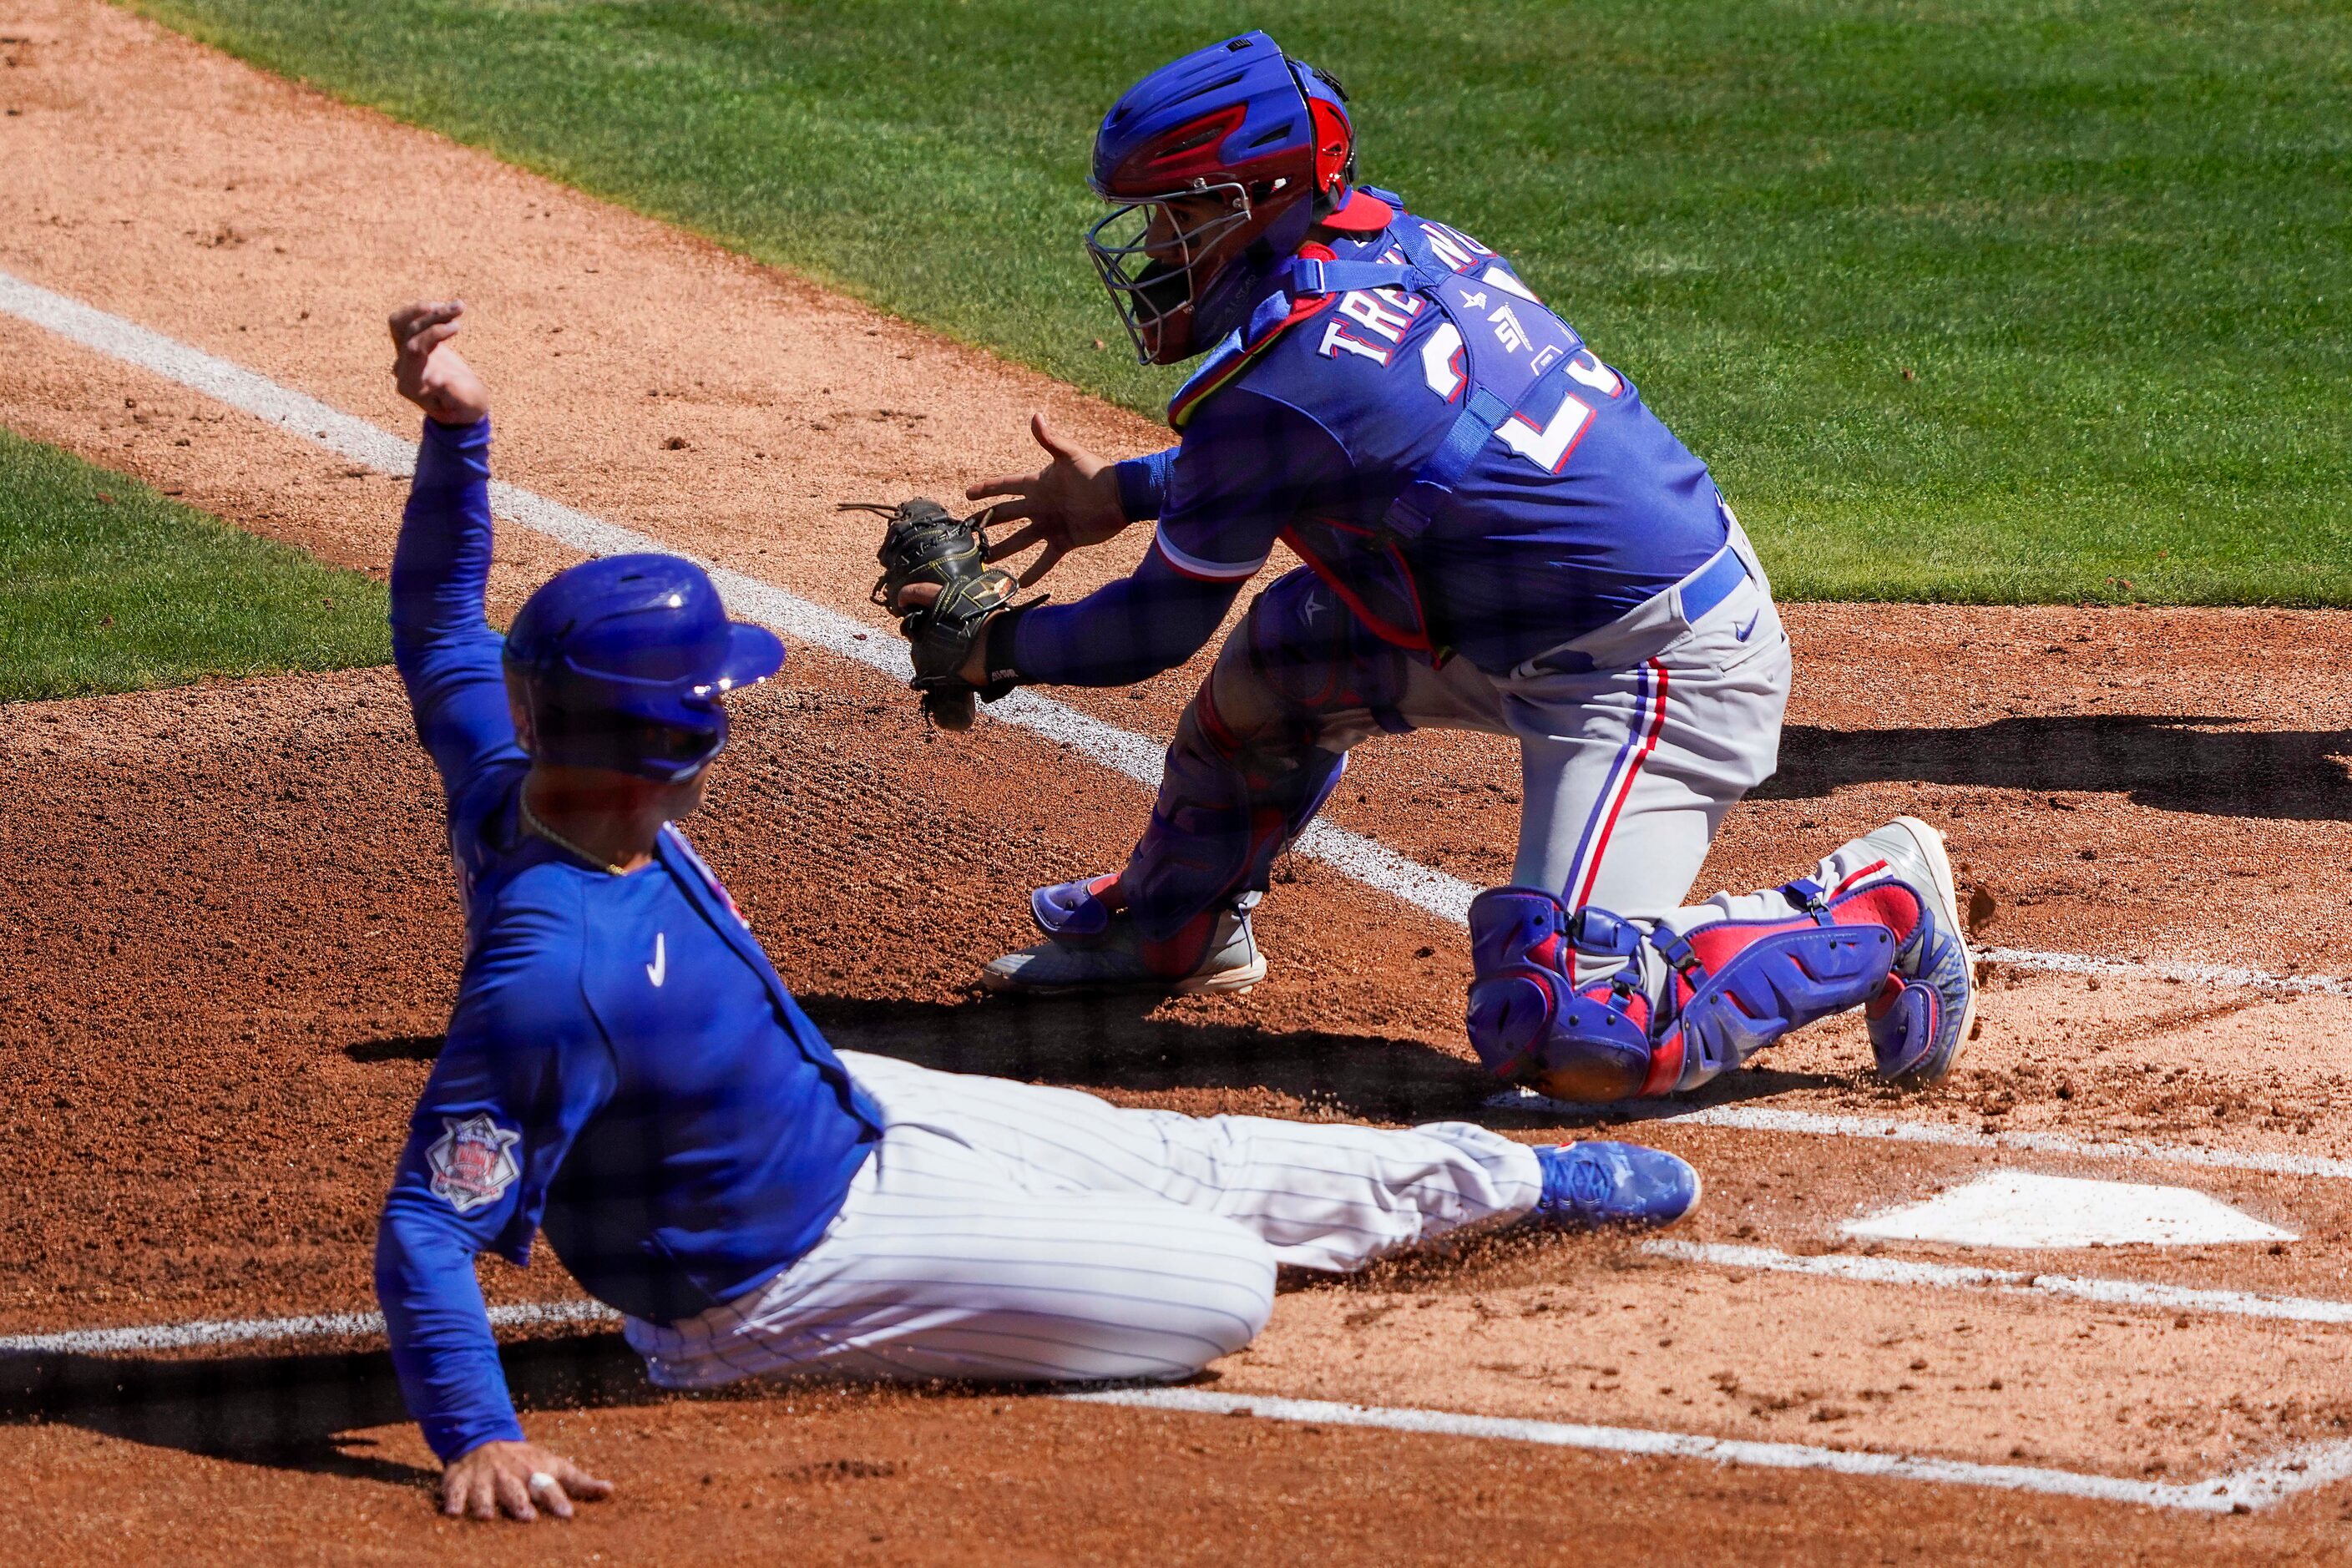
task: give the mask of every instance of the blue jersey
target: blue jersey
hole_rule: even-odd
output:
[[[375,1277],[407,1405],[445,1461],[487,1440],[520,1438],[473,1268],[482,1250],[524,1263],[537,1227],[589,1293],[630,1315],[667,1323],[743,1293],[785,1268],[821,1239],[879,1131],[879,1114],[794,1003],[719,883],[672,826],[662,829],[654,864],[622,877],[586,865],[519,826],[518,796],[530,763],[517,745],[504,691],[500,639],[484,620],[484,586],[491,552],[487,422],[455,431],[428,422],[392,574],[393,646],[419,729],[443,779],[467,926],[466,965],[446,1043],[415,1110],[380,1227]]]
[[[1456,653],[1496,676],[1614,620],[1706,563],[1727,541],[1726,513],[1706,468],[1643,404],[1637,389],[1538,300],[1503,258],[1449,226],[1391,209],[1388,227],[1307,247],[1306,258],[1337,263],[1421,263],[1445,279],[1446,308],[1432,293],[1391,287],[1271,292],[1243,329],[1214,349],[1171,405],[1180,447],[1120,467],[1121,495],[1130,517],[1159,519],[1154,547],[1137,574],[1067,608],[1032,611],[1015,632],[1014,663],[1024,679],[1088,684],[1138,678],[1188,635],[1178,659],[1195,649],[1278,539],[1287,542],[1377,633],[1435,658]],[[1397,500],[1446,440],[1474,387],[1472,360],[1507,398],[1531,387],[1535,395],[1477,447],[1422,532],[1402,540],[1386,528]]]

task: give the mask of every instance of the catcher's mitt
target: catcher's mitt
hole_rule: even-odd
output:
[[[872,602],[898,615],[901,633],[911,645],[915,674],[909,687],[920,694],[925,713],[941,728],[961,731],[971,724],[976,696],[994,700],[1011,686],[975,687],[959,674],[975,645],[986,637],[989,620],[1006,606],[1017,590],[1013,578],[1003,570],[986,566],[985,511],[959,520],[933,500],[918,497],[893,507],[877,503],[842,503],[842,510],[866,510],[887,519],[887,529],[877,557],[883,569],[872,590]],[[898,602],[903,588],[921,583],[936,584],[941,592],[931,605],[901,609]]]

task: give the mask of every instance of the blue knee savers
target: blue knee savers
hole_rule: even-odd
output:
[[[1539,889],[1507,887],[1486,890],[1475,899],[1468,912],[1475,976],[1468,994],[1467,1033],[1483,1061],[1500,1077],[1559,1099],[1600,1104],[1641,1093],[1654,1057],[1648,1026],[1649,1001],[1640,987],[1639,929],[1591,907],[1570,916],[1556,897]],[[1613,979],[1580,995],[1573,984],[1578,952],[1618,960]]]

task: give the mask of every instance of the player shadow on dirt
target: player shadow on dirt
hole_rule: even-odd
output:
[[[1563,1109],[1541,1102],[1524,1110],[1500,1100],[1507,1088],[1472,1061],[1415,1039],[1316,1031],[1282,1032],[1154,1015],[1164,1003],[1143,996],[1027,1001],[984,999],[960,1004],[819,995],[797,998],[835,1047],[897,1058],[943,1070],[985,1074],[1090,1089],[1156,1094],[1199,1114],[1289,1110],[1252,1101],[1269,1095],[1351,1120],[1405,1122],[1462,1118],[1507,1127],[1578,1126],[1625,1120],[1623,1107]],[[1843,1078],[1750,1066],[1673,1103],[1685,1110],[1812,1089],[1852,1087]],[[440,1037],[402,1037],[352,1043],[344,1052],[354,1062],[430,1060],[438,1055]]]
[[[438,1471],[368,1452],[372,1440],[343,1435],[408,1421],[387,1351],[183,1358],[55,1352],[0,1352],[0,1425],[67,1425],[118,1439],[238,1462],[413,1487],[431,1484]],[[651,1387],[639,1360],[615,1332],[600,1332],[509,1343],[501,1354],[519,1410],[641,1405],[669,1396]]]
[[[1409,1122],[1451,1118],[1482,1121],[1518,1112],[1494,1103],[1507,1088],[1474,1061],[1415,1039],[1316,1031],[1287,1032],[1152,1016],[1158,1005],[1150,997],[1073,998],[1042,1001],[990,1000],[962,1005],[818,996],[800,1000],[836,1047],[896,1057],[946,1070],[982,1073],[1094,1089],[1202,1096],[1198,1111],[1250,1110],[1249,1092],[1283,1096],[1349,1119]],[[1710,1089],[1709,1102],[1841,1083],[1825,1075],[1749,1071],[1732,1075]],[[1242,1104],[1222,1105],[1208,1098],[1242,1090]],[[1538,1111],[1545,1125],[1560,1124],[1559,1110]],[[1596,1121],[1604,1113],[1596,1107],[1582,1117]]]
[[[68,1426],[119,1440],[242,1464],[432,1490],[440,1472],[428,1462],[379,1456],[367,1429],[406,1426],[408,1417],[387,1350],[182,1359],[140,1354],[106,1355],[65,1352],[0,1352],[0,1426]],[[824,1377],[746,1382],[691,1392],[657,1388],[618,1331],[598,1331],[505,1342],[499,1355],[513,1403],[520,1413],[614,1409],[793,1398],[850,1403],[895,1400],[988,1400],[1058,1392],[1055,1384],[879,1384]],[[1304,1276],[1282,1281],[1285,1290],[1308,1288],[1314,1281]],[[1187,1382],[1213,1384],[1220,1375],[1213,1370]]]
[[[1794,724],[1782,732],[1780,770],[1750,798],[1786,799],[1825,795],[1841,785],[1883,782],[1972,785],[2030,792],[2118,793],[2140,805],[2169,811],[2293,820],[2352,820],[2352,731],[2248,731],[2242,717],[2114,714],[2007,718],[1974,727],[1842,730]]]

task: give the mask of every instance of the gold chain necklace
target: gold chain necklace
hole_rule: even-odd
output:
[[[518,805],[520,816],[527,829],[588,863],[600,868],[608,874],[618,877],[628,874],[625,868],[593,854],[551,828],[533,813],[519,792]]]

